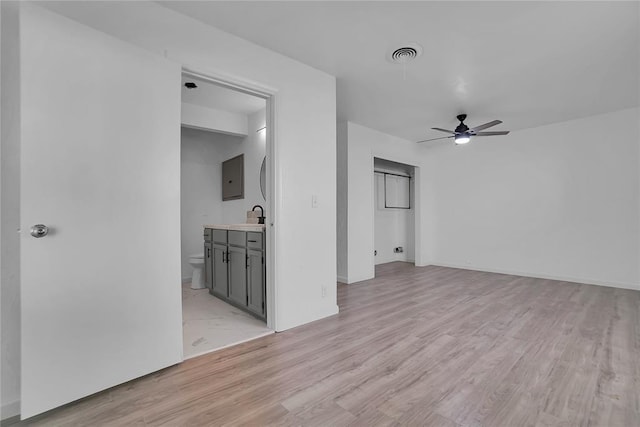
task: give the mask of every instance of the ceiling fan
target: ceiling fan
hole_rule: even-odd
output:
[[[496,120],[471,128],[463,123],[467,116],[466,114],[461,114],[456,117],[461,122],[454,131],[434,127],[432,129],[451,134],[450,136],[417,141],[419,143],[443,139],[454,138],[454,142],[457,144],[465,144],[469,142],[471,138],[477,136],[492,136],[505,135],[509,134],[509,131],[493,131],[483,132],[483,130],[502,123],[500,120]]]

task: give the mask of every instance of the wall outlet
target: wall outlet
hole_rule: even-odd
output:
[[[321,295],[323,298],[326,297],[326,290],[327,292],[326,286],[322,286],[321,289]]]
[[[313,208],[317,208],[318,206],[318,196],[316,195],[312,195],[311,207]]]
[[[394,249],[394,253],[403,253],[403,247],[395,247]]]

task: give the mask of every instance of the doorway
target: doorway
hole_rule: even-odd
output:
[[[374,158],[374,260],[376,266],[392,262],[406,262],[415,264],[415,205],[415,167],[410,165],[380,158]]]
[[[265,317],[257,316],[243,303],[232,297],[231,292],[236,287],[227,283],[227,275],[214,274],[211,244],[216,242],[205,241],[206,236],[235,233],[239,236],[245,236],[242,225],[258,222],[257,215],[272,219],[268,194],[269,162],[269,129],[268,98],[234,88],[223,83],[185,70],[182,76],[181,152],[181,242],[183,337],[184,359],[190,358],[273,333],[273,329],[267,325],[272,312],[267,300]],[[225,186],[230,168],[242,185],[234,185],[232,196]],[[252,233],[261,232],[265,241],[264,249],[268,248],[270,237],[266,226],[256,226]],[[236,253],[237,247],[230,247],[221,254]],[[264,282],[267,288],[270,283],[265,273]],[[226,269],[228,264],[219,264]],[[229,225],[236,225],[227,231]],[[206,230],[220,230],[215,233]]]

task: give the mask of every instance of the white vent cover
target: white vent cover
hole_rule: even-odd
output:
[[[418,57],[422,54],[422,47],[416,43],[410,43],[391,50],[388,55],[387,59],[391,62],[401,64],[405,64],[413,60]]]

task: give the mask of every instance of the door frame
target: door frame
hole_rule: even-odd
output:
[[[269,219],[266,223],[266,252],[265,256],[266,276],[266,299],[267,307],[266,318],[267,327],[275,331],[277,330],[276,318],[277,306],[276,300],[277,290],[276,262],[277,258],[277,243],[275,230],[277,223],[279,203],[279,192],[276,184],[278,149],[275,136],[276,132],[275,126],[276,120],[276,90],[250,82],[244,81],[227,75],[223,75],[210,72],[202,73],[196,70],[183,66],[181,74],[212,83],[222,87],[264,99],[266,103],[266,113],[265,117],[266,131],[265,153],[266,157],[266,194],[265,207]]]

